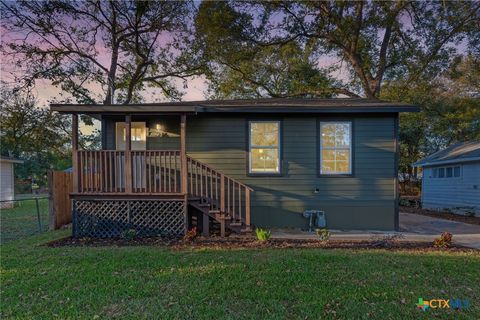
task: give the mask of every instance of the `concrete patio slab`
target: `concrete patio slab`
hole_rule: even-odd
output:
[[[406,241],[431,242],[445,231],[452,233],[454,243],[476,249],[480,249],[480,226],[453,221],[406,213],[400,213],[400,232],[390,232],[370,230],[363,231],[351,230],[331,230],[331,239],[336,240],[355,241],[370,240],[374,237],[392,235],[398,234],[404,236],[398,241]],[[277,230],[272,230],[272,238],[281,239],[300,239],[305,240],[317,238],[316,234],[295,229],[279,229]]]

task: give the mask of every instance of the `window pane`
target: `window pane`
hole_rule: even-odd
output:
[[[322,153],[322,160],[328,161],[332,161],[335,160],[335,151],[333,150],[323,150]]]
[[[348,161],[350,158],[350,150],[339,150],[337,151],[336,152],[336,160],[341,160]]]
[[[439,168],[439,178],[444,178],[445,176],[445,169],[443,168]]]
[[[279,172],[279,164],[278,149],[271,149],[251,148],[251,172]]]
[[[349,173],[349,162],[347,161],[337,161],[336,166],[336,173]]]
[[[333,135],[323,135],[322,133],[322,142],[321,142],[323,147],[334,147],[335,145],[335,136]]]
[[[322,161],[322,173],[334,173],[335,171],[335,161]]]
[[[345,124],[337,124],[336,127],[336,133],[335,138],[336,146],[350,146],[350,124],[343,123]]]
[[[437,178],[438,176],[438,169],[436,168],[433,169],[433,175],[432,173],[433,178]]]
[[[446,176],[448,177],[452,177],[453,175],[453,169],[452,167],[448,167],[447,169],[446,167]]]
[[[331,147],[335,146],[335,124],[331,123],[333,124],[321,124],[321,137],[322,141],[321,142],[322,146],[327,147]]]
[[[253,122],[250,124],[251,132],[251,146],[278,146],[279,140],[279,130],[278,126],[279,126],[278,122]]]
[[[460,177],[460,167],[456,166],[458,167],[454,167],[454,177]]]

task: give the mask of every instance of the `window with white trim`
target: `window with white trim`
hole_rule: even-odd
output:
[[[249,173],[280,173],[280,121],[249,121]]]
[[[320,174],[352,174],[352,123],[344,121],[322,121],[320,124]]]
[[[461,176],[461,170],[460,166],[455,166],[451,167],[448,167],[432,168],[431,175],[428,177],[433,178],[460,178]]]

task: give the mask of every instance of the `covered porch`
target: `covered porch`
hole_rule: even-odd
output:
[[[102,150],[83,150],[79,148],[79,113],[72,113],[72,148],[73,190],[71,198],[79,204],[88,201],[109,201],[125,208],[119,201],[136,201],[138,208],[138,201],[169,201],[182,202],[183,206],[175,205],[176,210],[182,210],[184,231],[192,226],[192,216],[205,235],[209,233],[210,220],[220,223],[221,234],[225,235],[225,229],[250,230],[250,197],[252,189],[240,182],[189,156],[186,149],[186,141],[187,113],[176,114],[179,119],[179,149],[163,150],[152,149],[136,150],[132,149],[132,122],[145,115],[132,112],[115,116],[124,118],[124,134],[125,138],[124,149],[105,149],[105,143]],[[85,208],[91,211],[88,216],[105,208],[101,206],[91,205],[78,205],[73,208]],[[144,209],[143,216],[158,206],[140,205]],[[159,117],[161,112],[149,115]],[[123,219],[130,219],[127,214]],[[149,219],[141,218],[145,222]],[[167,208],[172,206],[159,206]]]

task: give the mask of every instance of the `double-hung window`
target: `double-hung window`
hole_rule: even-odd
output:
[[[352,123],[345,121],[320,121],[320,174],[325,175],[345,175],[352,174]]]
[[[249,121],[249,173],[256,174],[280,174],[280,121]]]

